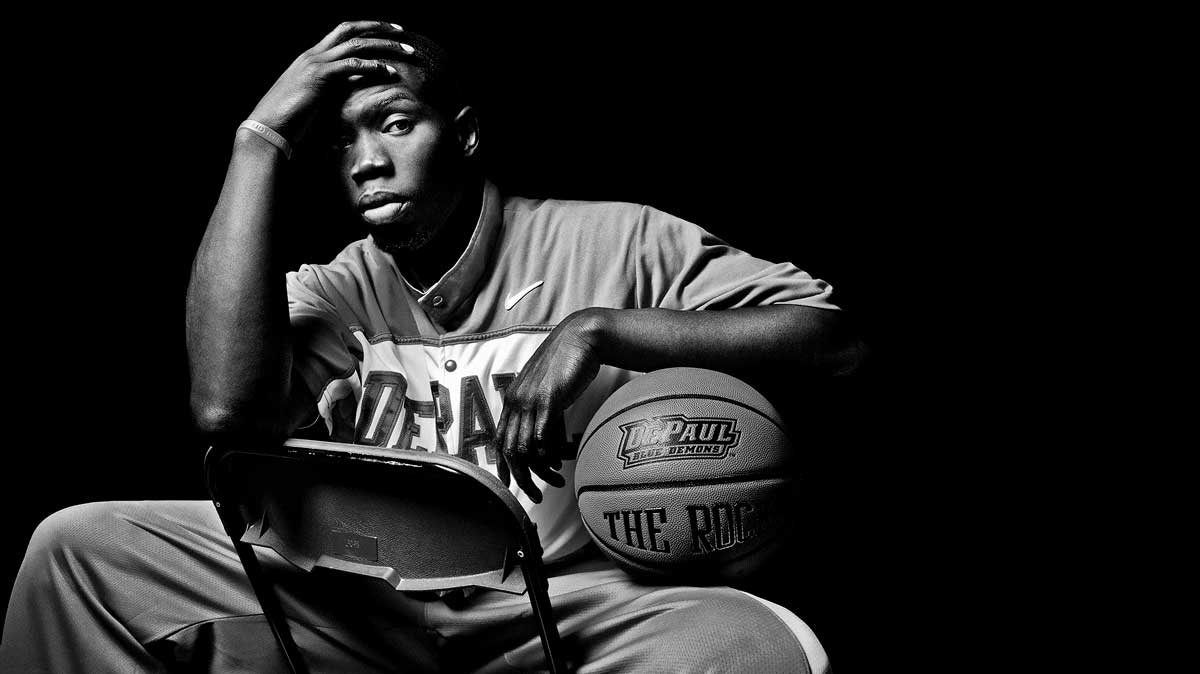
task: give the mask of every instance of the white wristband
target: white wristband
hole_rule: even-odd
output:
[[[247,119],[239,125],[238,129],[245,128],[255,133],[274,145],[284,154],[285,158],[291,159],[292,149],[288,141],[281,135],[269,127],[259,122],[252,119]]]

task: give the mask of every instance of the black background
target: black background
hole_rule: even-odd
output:
[[[1013,111],[1024,103],[996,94],[1007,85],[969,28],[947,33],[922,17],[846,11],[791,14],[627,12],[598,8],[560,13],[364,11],[286,16],[265,8],[168,15],[92,14],[46,19],[22,33],[22,70],[10,89],[10,165],[16,170],[9,223],[24,234],[9,240],[10,465],[3,477],[6,529],[0,584],[7,592],[29,535],[40,519],[63,506],[98,499],[204,498],[199,467],[204,447],[189,433],[183,307],[190,262],[220,188],[234,130],[286,65],[344,18],[379,16],[440,38],[470,66],[484,123],[482,151],[493,178],[504,188],[532,196],[637,201],[683,216],[762,258],[790,261],[830,283],[874,352],[870,365],[856,382],[829,390],[794,390],[797,399],[818,400],[808,417],[792,415],[805,456],[807,536],[768,588],[813,626],[843,672],[862,671],[908,659],[908,650],[944,625],[966,619],[942,598],[989,584],[975,572],[970,532],[980,525],[961,497],[974,471],[960,454],[960,435],[976,409],[969,391],[953,387],[944,373],[967,368],[954,349],[972,330],[956,316],[972,300],[957,268],[985,248],[1007,213],[993,192]],[[290,262],[323,262],[358,233],[298,222]],[[972,453],[986,452],[987,432],[972,437]]]

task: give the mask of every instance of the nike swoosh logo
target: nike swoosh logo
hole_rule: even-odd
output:
[[[508,296],[505,303],[505,310],[511,310],[513,306],[531,292],[545,283],[543,280],[539,280],[531,285],[519,291]]]

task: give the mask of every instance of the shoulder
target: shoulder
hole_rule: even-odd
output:
[[[504,222],[510,226],[549,229],[587,230],[600,228],[609,230],[637,226],[652,209],[642,204],[618,201],[600,201],[506,197],[504,201]]]
[[[640,203],[620,201],[598,201],[509,197],[504,202],[505,238],[559,244],[573,242],[577,245],[601,245],[610,246],[635,243],[666,244],[686,238],[711,238],[710,234],[696,225],[652,206]]]
[[[326,295],[335,293],[345,295],[369,283],[369,279],[387,262],[382,257],[382,253],[366,238],[351,243],[341,250],[330,262],[323,264],[302,264],[298,270],[287,273],[289,289],[297,284]]]
[[[637,259],[646,255],[676,257],[689,255],[689,251],[728,246],[723,241],[698,225],[650,205],[620,201],[595,201],[509,197],[504,202],[504,237],[507,249],[521,251],[569,252],[579,256],[596,256],[596,262],[604,264]],[[605,255],[594,255],[603,250]]]

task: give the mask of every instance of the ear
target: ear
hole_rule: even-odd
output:
[[[478,115],[473,107],[465,105],[455,118],[454,122],[460,146],[464,157],[473,157],[479,145],[480,139]]]

